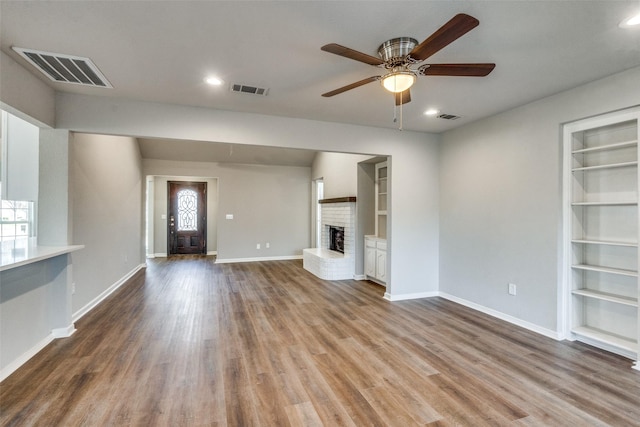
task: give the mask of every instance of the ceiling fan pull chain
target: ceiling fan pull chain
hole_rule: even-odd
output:
[[[403,101],[402,103],[403,92],[400,92],[400,121],[399,130],[402,131],[403,129]]]

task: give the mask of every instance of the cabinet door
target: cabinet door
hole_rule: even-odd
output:
[[[372,277],[376,277],[376,249],[371,247],[366,247],[365,252],[365,275]]]
[[[386,283],[386,251],[376,250],[376,278]]]

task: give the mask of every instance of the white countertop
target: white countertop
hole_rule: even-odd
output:
[[[0,271],[8,270],[14,268],[44,260],[50,258],[76,251],[84,248],[84,245],[56,246],[45,246],[37,245],[36,237],[27,239],[22,239],[0,242],[1,246],[0,259]]]

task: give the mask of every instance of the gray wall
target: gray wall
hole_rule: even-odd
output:
[[[640,100],[640,67],[524,106],[476,123],[445,133],[441,147],[440,165],[441,169],[440,286],[441,291],[553,331],[558,331],[560,311],[558,294],[561,287],[561,258],[562,218],[561,123],[639,104]],[[517,296],[508,296],[507,289],[509,282],[517,284]]]
[[[218,180],[214,178],[193,177],[188,179],[186,177],[174,176],[170,177],[164,176],[155,176],[153,181],[154,183],[154,203],[153,207],[154,243],[153,254],[157,256],[167,256],[167,228],[168,204],[167,181],[182,181],[207,182],[207,252],[209,253],[217,251],[218,204]],[[161,218],[164,214],[165,218]]]
[[[388,239],[390,258],[387,292],[394,298],[426,296],[438,291],[439,245],[439,135],[351,125],[174,105],[133,101],[114,98],[65,94],[59,93],[56,101],[58,126],[85,132],[206,141],[310,149],[320,151],[362,153],[390,156],[390,175],[391,189],[389,222],[392,231]],[[184,168],[179,175],[201,175]],[[222,252],[221,229],[219,229],[219,256]],[[222,210],[223,184],[220,180],[220,201]]]
[[[315,157],[311,168],[312,179],[316,179],[323,178],[324,188],[324,198],[326,199],[357,196],[357,166],[359,162],[364,161],[373,157],[369,155],[359,155],[342,153],[320,152]]]
[[[143,165],[145,175],[214,177],[218,179],[217,253],[218,260],[232,260],[258,258],[272,258],[298,256],[302,254],[302,249],[310,246],[310,192],[311,184],[309,167],[270,166],[169,161],[145,159]],[[225,219],[226,214],[234,214],[233,220]],[[259,242],[262,249],[255,249]],[[266,242],[270,243],[270,248],[265,247]],[[162,245],[162,241],[155,244]],[[159,220],[156,214],[155,221]]]
[[[0,52],[0,105],[2,109],[41,127],[54,126],[55,118],[55,91],[26,69],[20,65],[4,52]]]
[[[76,133],[72,139],[70,154],[70,190],[72,194],[72,229],[73,243],[86,245],[84,249],[73,254],[74,276],[77,291],[73,296],[72,309],[75,314],[84,308],[123,277],[144,263],[143,248],[143,221],[142,214],[143,176],[141,172],[141,158],[137,142],[134,138]]]

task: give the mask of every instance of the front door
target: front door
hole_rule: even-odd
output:
[[[178,182],[168,181],[169,212],[168,231],[168,239],[169,255],[180,254],[206,254],[206,182]]]

